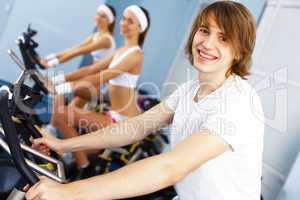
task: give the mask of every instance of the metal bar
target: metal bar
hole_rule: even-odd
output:
[[[25,198],[25,194],[24,192],[19,190],[15,188],[14,188],[12,192],[11,192],[6,200],[24,200]]]
[[[46,176],[61,183],[65,183],[66,181],[65,177],[60,177],[61,173],[60,175],[58,174],[57,176],[53,174],[47,170],[39,166],[31,161],[27,159],[25,159],[26,163],[38,173]],[[0,139],[0,144],[6,152],[10,154],[10,151],[8,146],[5,141],[1,138]]]

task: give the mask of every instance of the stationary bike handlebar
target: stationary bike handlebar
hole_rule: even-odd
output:
[[[23,58],[23,59],[27,61],[28,62],[24,64],[29,68],[26,68],[30,70],[35,69],[36,71],[36,65],[41,69],[46,69],[45,66],[42,65],[39,60],[40,58],[39,54],[36,52],[36,48],[40,45],[38,43],[33,40],[33,38],[37,33],[37,31],[32,29],[30,25],[28,25],[26,32],[23,32],[22,36],[17,39],[17,44],[18,44],[22,54]]]
[[[18,138],[16,129],[13,122],[12,121],[12,117],[9,111],[8,104],[10,92],[5,89],[0,88],[0,110],[1,108],[0,116],[0,120],[3,127],[8,145],[11,152],[12,158],[14,162],[16,167],[23,176],[28,182],[31,185],[33,185],[39,181],[38,177],[36,175],[26,163],[24,157],[23,153],[20,146],[20,142]]]

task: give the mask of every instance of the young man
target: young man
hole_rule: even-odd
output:
[[[249,75],[249,66],[255,41],[255,24],[249,12],[245,7],[238,3],[227,1],[221,1],[212,4],[205,8],[198,16],[195,21],[186,47],[186,51],[192,64],[198,71],[198,79],[189,81],[181,86],[169,97],[159,105],[141,115],[90,134],[62,141],[57,139],[46,137],[35,141],[35,145],[45,145],[55,150],[65,152],[123,146],[142,139],[148,134],[168,124],[172,124],[171,135],[171,151],[160,155],[145,159],[124,167],[111,173],[63,185],[54,182],[45,178],[31,188],[26,195],[27,199],[120,199],[150,193],[175,184],[179,198],[183,200],[258,200],[260,196],[260,183],[262,159],[264,125],[262,121],[258,120],[254,112],[263,113],[260,100],[253,88],[244,80],[246,75]]]

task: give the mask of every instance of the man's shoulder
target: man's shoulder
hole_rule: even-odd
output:
[[[238,77],[237,75],[233,77],[233,79],[227,88],[226,88],[228,93],[230,93],[231,97],[236,98],[240,100],[249,100],[249,98],[254,97],[256,98],[258,95],[256,90],[254,86],[249,83],[248,80],[242,79],[239,75]]]
[[[193,79],[189,80],[181,84],[179,87],[180,88],[183,90],[188,91],[192,88],[196,86],[198,84],[198,80],[196,79]]]

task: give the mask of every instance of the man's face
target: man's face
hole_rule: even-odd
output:
[[[222,73],[226,74],[227,71],[232,65],[234,57],[234,53],[232,45],[230,44],[225,35],[220,29],[214,20],[211,18],[208,26],[200,26],[194,36],[192,48],[193,62],[195,68],[202,73],[215,73],[217,74]]]

